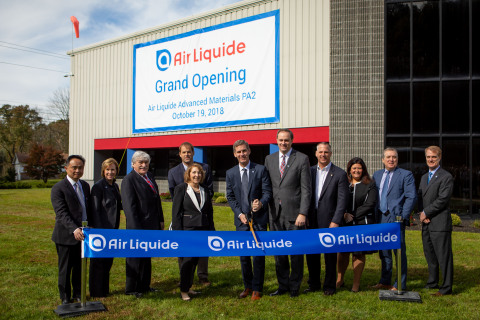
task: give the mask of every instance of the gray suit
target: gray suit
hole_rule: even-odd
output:
[[[428,184],[428,173],[422,176],[418,192],[419,206],[419,212],[423,211],[428,219],[431,219],[429,224],[422,223],[422,238],[424,253],[428,264],[429,276],[426,286],[432,288],[438,287],[439,279],[439,268],[441,269],[443,277],[443,282],[438,291],[443,294],[449,294],[452,292],[453,274],[453,259],[451,238],[452,226],[452,222],[449,207],[450,198],[453,191],[453,179],[451,174],[440,167],[432,177]]]
[[[272,185],[273,195],[269,205],[270,210],[269,214],[270,230],[277,231],[284,230],[299,230],[295,224],[298,214],[308,215],[311,196],[311,182],[309,161],[307,155],[292,149],[282,177],[280,176],[279,161],[279,152],[268,155],[265,160],[265,166],[269,172]],[[277,278],[279,285],[279,290],[284,291],[298,291],[303,277],[304,261],[303,255],[295,255],[291,257],[291,274],[289,263],[288,256],[275,256],[276,270]]]

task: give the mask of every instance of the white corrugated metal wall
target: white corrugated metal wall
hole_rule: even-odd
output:
[[[133,71],[133,45],[166,37],[278,9],[280,10],[280,123],[205,129],[175,131],[166,133],[147,133],[134,135],[139,136],[192,133],[272,129],[283,127],[291,128],[325,126],[329,126],[329,100],[330,26],[330,0],[281,0],[273,1],[247,0],[226,7],[164,25],[78,49],[73,50],[71,70],[74,75],[71,80],[70,140],[69,153],[82,154],[87,160],[84,179],[93,181],[93,167],[94,139],[107,138],[128,137],[132,135],[132,93]]]

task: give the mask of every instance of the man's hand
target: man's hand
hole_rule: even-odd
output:
[[[240,219],[243,224],[247,224],[248,222],[245,214],[241,213],[239,216]]]
[[[263,206],[261,202],[257,199],[255,199],[252,204],[252,211],[255,212],[259,211]]]
[[[77,241],[81,241],[84,240],[84,236],[82,228],[77,228],[73,233],[75,238]]]
[[[337,224],[333,222],[331,222],[329,226],[329,228],[334,228],[339,227],[339,224]]]
[[[345,213],[344,215],[344,219],[346,223],[348,223],[352,221],[353,221],[354,216],[353,215],[349,213]]]
[[[298,214],[295,224],[298,227],[302,227],[303,229],[306,225],[306,216],[302,214]]]

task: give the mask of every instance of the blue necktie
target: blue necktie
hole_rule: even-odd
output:
[[[428,185],[433,175],[433,172],[429,172],[427,183]]]
[[[390,171],[389,170],[386,174],[384,182],[382,189],[380,203],[380,210],[383,214],[384,213],[388,210],[387,200],[387,197],[389,182]]]
[[[242,213],[246,214],[251,212],[250,211],[250,206],[248,198],[248,183],[249,185],[247,170],[248,169],[244,168],[242,170],[242,182],[241,180],[242,187],[242,191],[241,195],[242,195],[241,205]]]

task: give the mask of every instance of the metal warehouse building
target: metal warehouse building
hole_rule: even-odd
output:
[[[225,171],[236,164],[231,145],[238,139],[247,140],[251,144],[253,161],[263,163],[265,156],[277,150],[275,138],[277,128],[290,128],[294,133],[294,148],[309,155],[313,166],[315,162],[314,149],[317,142],[329,140],[333,148],[333,163],[344,168],[352,156],[362,156],[371,172],[382,167],[381,154],[385,145],[398,148],[400,166],[413,171],[418,184],[421,175],[426,172],[423,150],[427,145],[438,144],[444,151],[442,166],[455,176],[455,187],[452,203],[453,210],[463,214],[479,214],[480,140],[480,43],[480,23],[471,17],[480,16],[480,0],[401,1],[361,0],[246,0],[222,8],[135,33],[76,49],[71,53],[71,73],[70,153],[81,154],[88,159],[84,178],[91,182],[99,179],[101,162],[110,156],[121,160],[120,177],[129,172],[131,156],[135,150],[146,150],[152,157],[151,170],[155,175],[161,191],[168,191],[166,180],[168,170],[179,163],[178,146],[187,140],[195,146],[195,160],[208,163],[213,169],[215,191],[224,191]],[[211,126],[137,129],[135,86],[138,82],[140,51],[154,44],[173,42],[191,35],[231,26],[239,26],[271,16],[276,17],[275,102],[275,120],[246,122],[224,121]],[[181,100],[183,92],[177,91],[170,94]],[[246,38],[257,34],[250,31]]]

